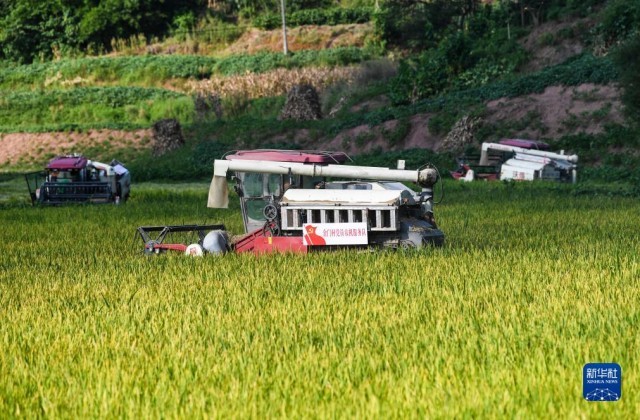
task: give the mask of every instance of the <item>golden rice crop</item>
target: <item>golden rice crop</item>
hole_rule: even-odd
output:
[[[510,186],[497,183],[469,187],[449,184],[446,201],[437,207],[437,217],[448,238],[444,248],[412,252],[376,252],[348,251],[302,255],[233,255],[195,259],[171,254],[149,258],[141,255],[142,241],[134,237],[135,227],[143,224],[224,222],[235,234],[242,228],[237,206],[229,210],[206,209],[206,184],[174,189],[138,185],[130,202],[122,206],[39,208],[6,207],[0,214],[0,417],[250,417],[630,417],[638,416],[639,322],[640,239],[636,229],[640,205],[636,199],[573,195],[571,187],[554,192],[541,185]],[[582,400],[582,367],[586,362],[615,361],[623,367],[623,397],[616,403],[592,403]]]

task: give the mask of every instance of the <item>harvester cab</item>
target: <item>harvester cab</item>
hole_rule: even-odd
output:
[[[325,177],[294,175],[292,170],[285,174],[280,174],[244,171],[242,172],[235,172],[229,177],[235,182],[234,189],[239,198],[246,233],[262,228],[268,220],[274,220],[277,216],[279,206],[285,192],[291,189],[320,189],[325,181]],[[226,160],[244,160],[255,161],[257,169],[261,166],[258,160],[268,162],[281,160],[287,163],[327,164],[331,163],[340,164],[344,163],[348,158],[346,154],[342,153],[303,154],[296,152],[261,150],[254,151],[240,151],[227,156]]]
[[[92,203],[119,203],[125,201],[129,198],[131,177],[129,171],[119,162],[115,160],[108,164],[90,160],[80,155],[67,155],[53,158],[47,165],[44,170],[25,174],[25,179],[27,183],[32,204],[58,204],[87,202]]]

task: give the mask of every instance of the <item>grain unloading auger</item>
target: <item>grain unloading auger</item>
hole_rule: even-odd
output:
[[[394,169],[343,165],[349,158],[343,153],[276,150],[237,151],[214,163],[214,174],[209,193],[208,206],[212,208],[228,208],[228,176],[235,180],[235,190],[240,199],[245,233],[222,246],[228,235],[223,229],[210,232],[208,243],[216,243],[210,250],[203,241],[197,242],[204,252],[219,253],[227,249],[237,252],[304,252],[350,247],[418,248],[428,245],[443,245],[445,235],[437,227],[433,211],[433,186],[439,180],[436,168],[427,167],[417,170]],[[416,193],[401,182],[412,182],[421,186],[423,191]]]

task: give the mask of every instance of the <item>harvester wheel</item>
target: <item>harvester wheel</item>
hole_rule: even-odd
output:
[[[279,236],[280,234],[280,229],[278,225],[273,221],[269,221],[264,225],[263,230],[263,235],[266,237],[270,237]]]
[[[272,204],[268,204],[264,207],[263,212],[263,214],[268,221],[272,221],[276,219],[278,214],[278,210],[276,206]]]

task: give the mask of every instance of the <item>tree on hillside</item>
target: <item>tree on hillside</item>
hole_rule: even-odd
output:
[[[516,40],[509,35],[509,31],[505,24],[512,16],[502,7],[487,5],[471,9],[471,3],[457,2],[457,9],[453,9],[447,25],[432,32],[431,45],[427,45],[419,54],[407,57],[399,66],[398,75],[390,85],[390,97],[395,104],[405,104],[440,94],[445,90],[481,85],[513,72],[517,66],[526,60],[526,54]],[[435,18],[427,21],[434,29]],[[441,3],[432,7],[445,7]]]
[[[526,18],[528,15],[531,19],[531,23],[535,26],[539,26],[542,21],[542,17],[545,9],[552,0],[514,0],[519,9],[521,20],[521,25],[524,26],[527,24]]]
[[[481,0],[387,0],[382,6],[376,17],[376,29],[379,37],[390,46],[400,46],[418,50],[432,47],[437,43],[439,36],[448,28],[452,26],[462,29],[467,18],[476,11]]]
[[[631,120],[640,125],[640,58],[640,33],[639,32],[616,50],[614,54],[614,59],[620,72],[620,84],[623,89],[623,94],[622,98],[627,114]]]
[[[7,0],[0,0],[0,18],[5,16],[8,14],[9,10],[9,1]]]
[[[0,57],[23,63],[29,63],[39,56],[50,57],[55,53],[77,47],[76,32],[78,18],[74,10],[81,1],[62,1],[54,2],[50,1],[36,2],[19,0],[14,2],[5,2],[3,7],[0,7],[1,14],[0,19]]]
[[[90,47],[94,49],[109,49],[112,38],[127,38],[139,34],[149,37],[166,33],[176,17],[186,12],[200,10],[207,4],[202,0],[44,0],[36,2],[29,0],[0,0],[0,57],[18,62],[28,63],[39,57],[47,59],[57,54],[80,50]]]
[[[636,0],[613,0],[606,7],[601,16],[601,20],[598,26],[599,33],[603,39],[604,43],[607,47],[623,42],[627,39],[640,31],[640,3]]]
[[[516,8],[520,16],[520,25],[525,26],[528,21],[527,17],[531,18],[531,22],[534,26],[538,26],[542,22],[542,18],[546,9],[555,0],[499,0],[499,4],[501,8],[512,9]]]

